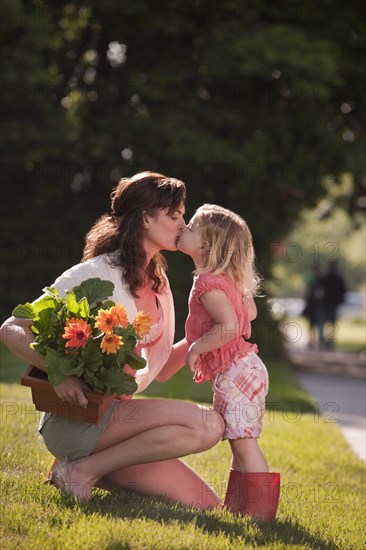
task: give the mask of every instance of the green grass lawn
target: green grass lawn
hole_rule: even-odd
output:
[[[126,549],[242,549],[260,546],[265,548],[358,549],[364,547],[365,498],[364,493],[364,464],[352,453],[336,424],[330,423],[316,413],[310,396],[299,388],[287,363],[277,362],[269,365],[271,385],[261,444],[272,471],[281,471],[282,491],[277,520],[272,523],[261,523],[245,518],[238,518],[222,510],[199,511],[161,499],[151,498],[127,492],[112,494],[96,489],[91,503],[78,504],[51,487],[42,485],[42,480],[52,459],[36,432],[40,413],[34,411],[30,397],[30,390],[17,384],[24,366],[1,347],[2,447],[2,478],[1,549],[81,549],[109,550]],[[204,454],[186,457],[187,463],[194,468],[223,496],[229,467],[230,453],[227,442],[222,442]],[[184,398],[201,402],[210,402],[211,394],[208,385],[193,385],[189,371],[184,371],[165,384],[153,383],[146,395]]]
[[[365,319],[359,319],[341,318],[337,325],[337,333],[335,334],[336,344],[336,349],[356,352],[365,351],[366,345],[365,338],[366,340],[366,324]]]

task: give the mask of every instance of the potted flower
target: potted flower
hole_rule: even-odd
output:
[[[92,277],[66,293],[65,297],[60,296],[56,288],[48,286],[45,296],[37,302],[18,305],[13,312],[14,317],[32,320],[32,329],[36,337],[30,346],[44,357],[46,373],[30,365],[22,378],[22,384],[32,388],[32,398],[37,410],[52,412],[65,416],[90,422],[97,423],[115,395],[129,397],[138,389],[133,372],[145,366],[147,362],[135,352],[137,341],[149,332],[151,319],[149,314],[139,311],[130,324],[124,306],[107,299],[113,294],[114,286],[112,282]],[[52,387],[65,381],[67,376],[76,376],[81,378],[91,390],[85,393],[89,403],[86,409],[60,400]]]

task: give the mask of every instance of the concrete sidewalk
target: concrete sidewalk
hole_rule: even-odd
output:
[[[297,378],[302,387],[309,393],[313,395],[315,399],[319,404],[319,410],[325,414],[329,414],[328,418],[339,423],[339,426],[346,439],[353,450],[362,460],[366,461],[366,380],[353,377],[301,371],[296,371]]]
[[[302,387],[313,396],[315,401],[319,403],[319,410],[330,419],[337,422],[341,430],[352,449],[362,460],[366,462],[366,363],[365,351],[358,353],[347,352],[336,350],[322,350],[313,346],[308,346],[311,340],[307,331],[301,331],[301,338],[294,338],[285,345],[286,352],[296,371],[297,378]]]
[[[299,342],[295,345],[287,345],[286,350],[289,358],[295,367],[297,379],[303,388],[314,397],[315,401],[319,403],[319,410],[338,423],[342,432],[352,449],[362,460],[366,461],[366,393],[365,360],[362,355],[348,352],[317,350]]]

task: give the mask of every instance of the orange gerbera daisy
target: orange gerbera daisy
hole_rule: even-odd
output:
[[[96,318],[95,326],[102,332],[107,333],[111,333],[114,327],[118,326],[119,322],[114,310],[114,306],[109,309],[105,310],[104,309],[100,309]]]
[[[148,313],[144,313],[143,311],[139,311],[133,320],[133,325],[135,329],[136,333],[139,338],[141,338],[150,332],[151,322],[151,315]]]
[[[114,334],[108,333],[103,337],[100,347],[102,349],[103,353],[111,354],[112,353],[116,353],[116,352],[122,344],[122,337]]]
[[[65,348],[76,348],[85,347],[92,333],[92,330],[90,326],[85,320],[76,318],[70,318],[66,323],[65,329],[62,337],[68,341],[65,346]]]
[[[129,324],[129,323],[126,310],[122,305],[118,304],[115,305],[115,306],[111,308],[113,311],[118,320],[118,324],[125,328],[127,328]]]

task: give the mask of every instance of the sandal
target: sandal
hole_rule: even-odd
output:
[[[51,477],[51,481],[55,487],[59,488],[63,493],[67,495],[84,501],[89,500],[90,497],[86,497],[81,494],[75,494],[74,489],[80,484],[77,482],[71,482],[69,474],[68,469],[69,460],[66,458],[64,462],[57,464],[52,470]]]

